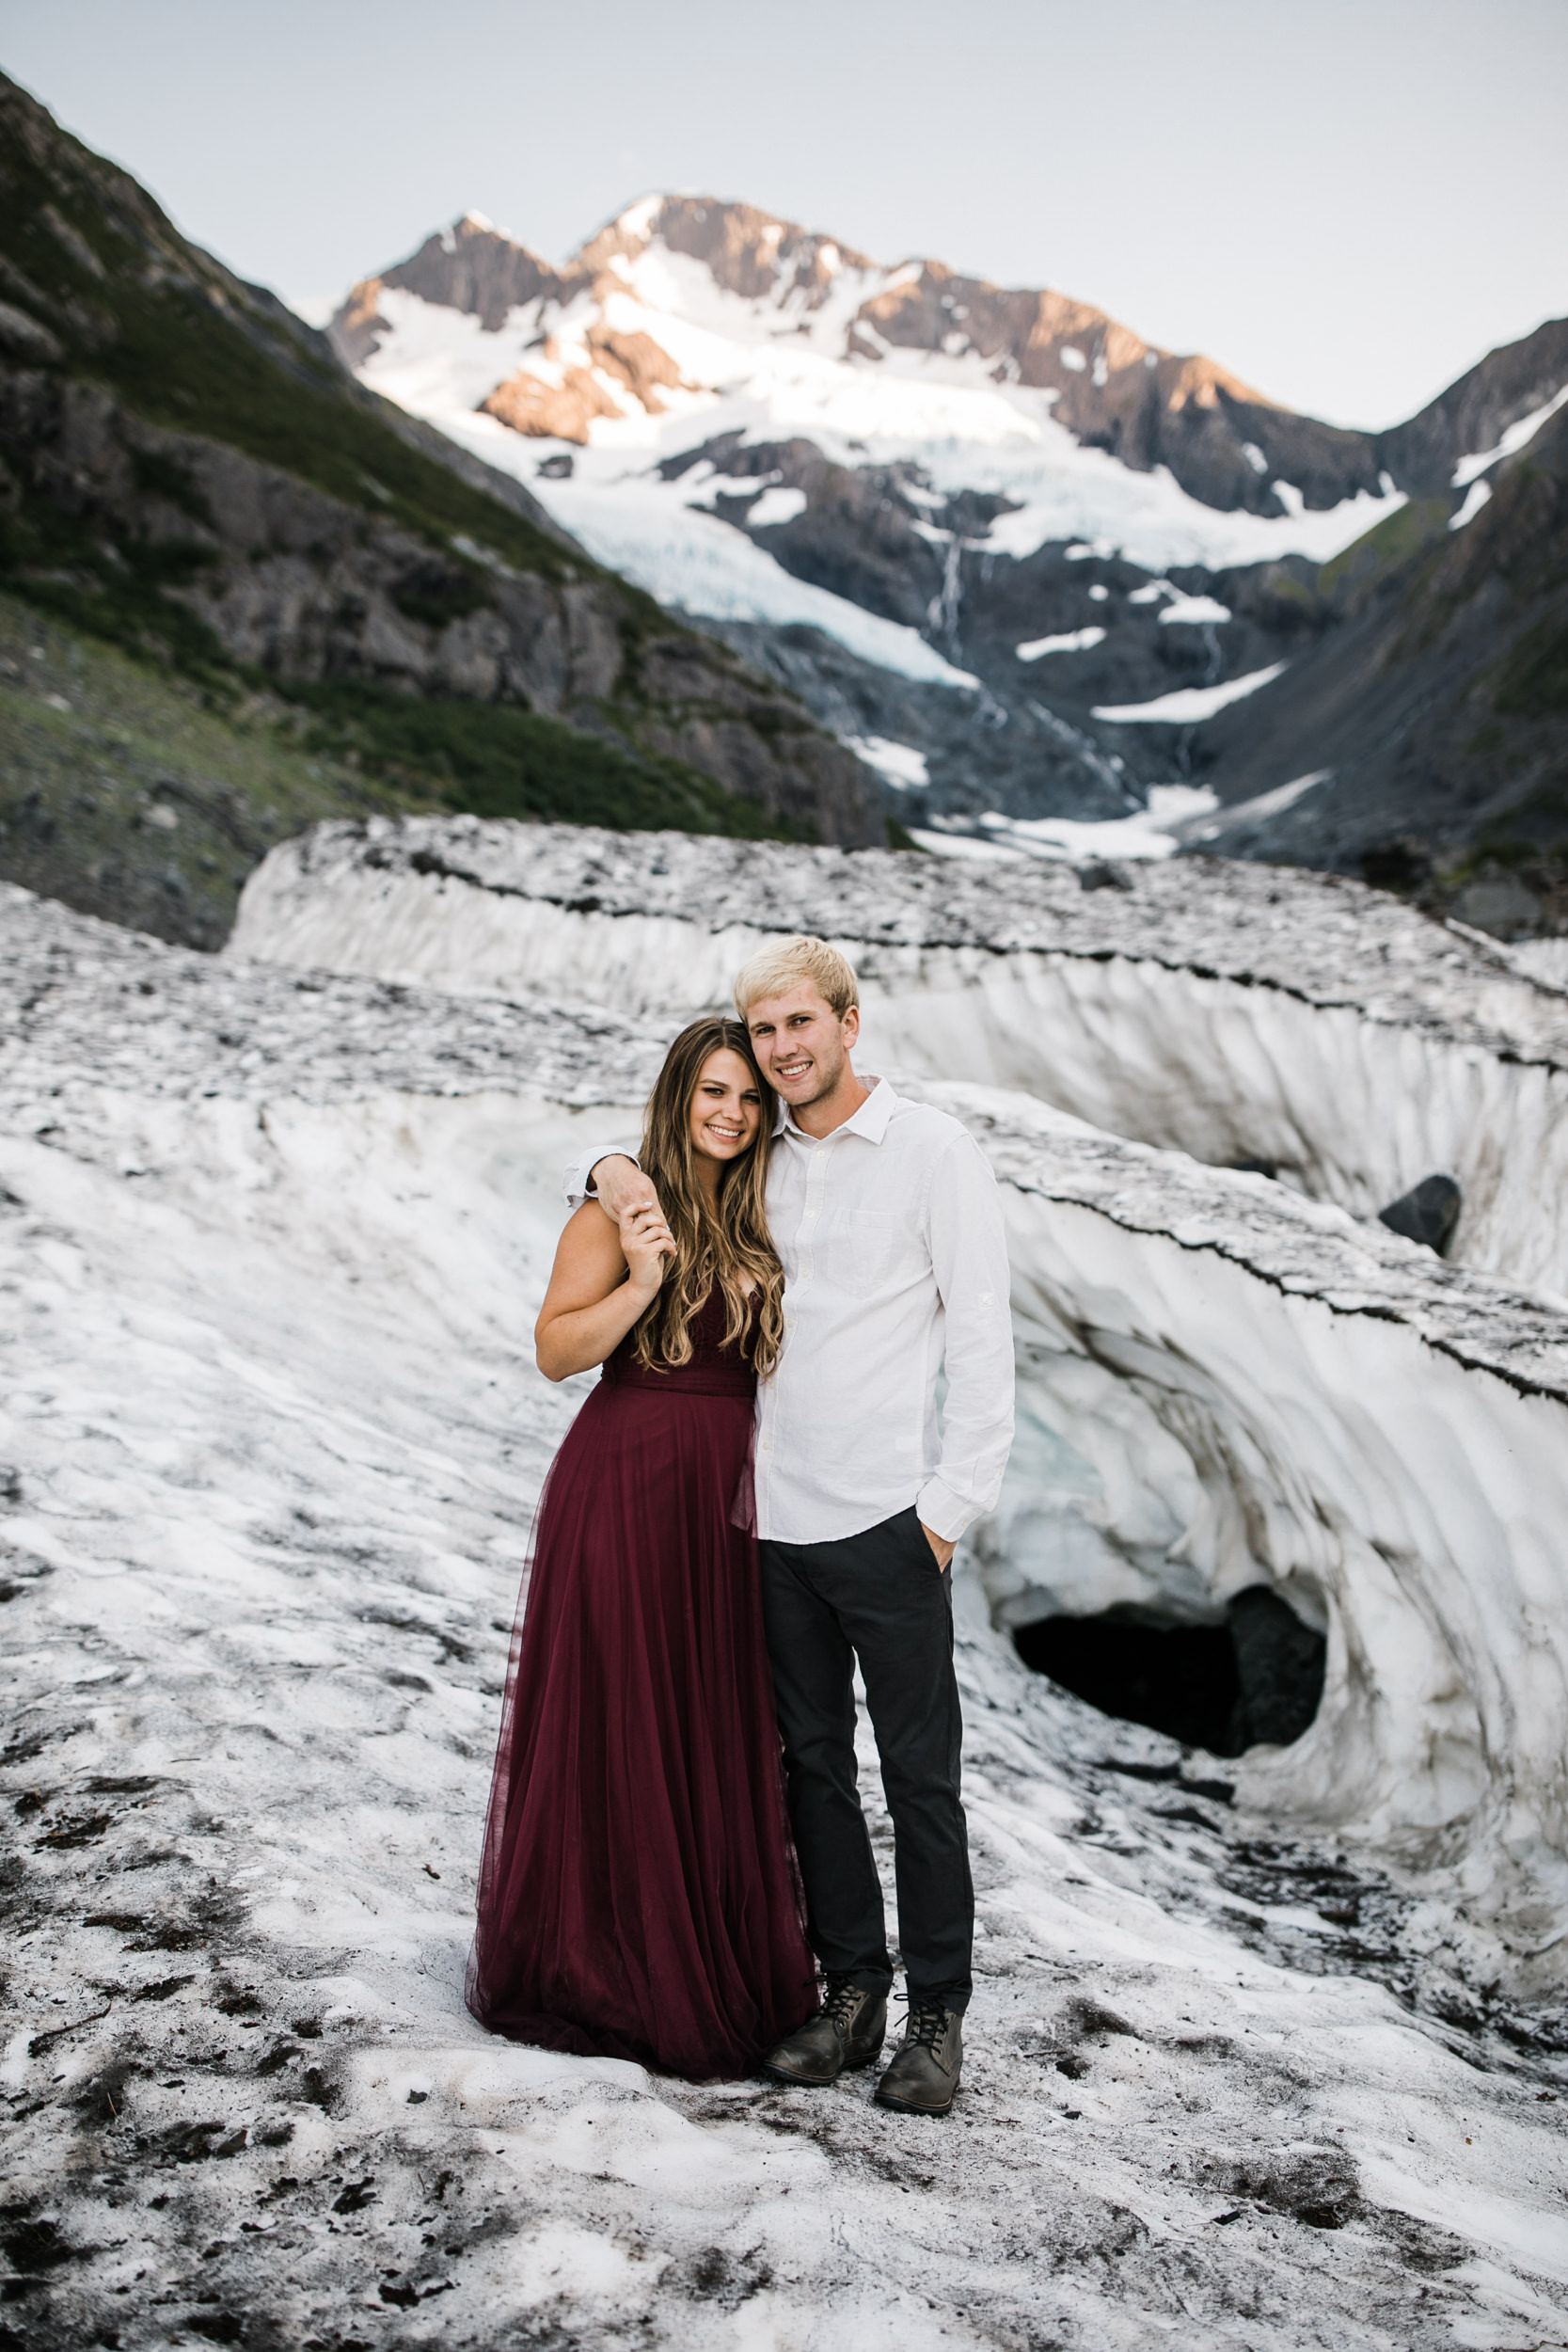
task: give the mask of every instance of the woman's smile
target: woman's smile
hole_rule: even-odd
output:
[[[711,1162],[733,1162],[754,1144],[761,1122],[761,1100],[753,1074],[742,1057],[730,1049],[721,1049],[708,1057],[699,1075],[690,1104],[690,1140],[698,1156]]]

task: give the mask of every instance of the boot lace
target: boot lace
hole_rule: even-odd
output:
[[[941,2002],[911,2003],[905,2027],[907,2045],[919,2046],[934,2057],[936,2046],[945,2031],[948,2012]]]
[[[842,2039],[847,2040],[850,2025],[858,2006],[865,1996],[863,1990],[847,1977],[829,1976],[821,2011],[832,2025]]]

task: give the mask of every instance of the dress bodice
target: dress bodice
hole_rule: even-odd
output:
[[[626,1335],[604,1364],[603,1378],[617,1385],[652,1388],[663,1392],[718,1395],[752,1395],[755,1390],[755,1374],[749,1359],[750,1344],[755,1334],[759,1301],[753,1296],[749,1323],[747,1349],[723,1346],[728,1310],[721,1289],[716,1283],[699,1311],[690,1328],[692,1354],[687,1364],[648,1369],[634,1359],[635,1331]]]

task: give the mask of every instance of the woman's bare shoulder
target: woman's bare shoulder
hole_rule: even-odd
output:
[[[563,1281],[576,1288],[581,1285],[599,1285],[597,1295],[615,1286],[626,1271],[617,1224],[595,1200],[583,1201],[569,1218],[558,1241],[551,1285]]]

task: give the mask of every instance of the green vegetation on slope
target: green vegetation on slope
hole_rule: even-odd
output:
[[[455,534],[468,535],[517,568],[553,579],[589,576],[595,568],[529,521],[405,443],[368,399],[357,398],[319,340],[264,296],[240,310],[248,294],[189,247],[136,184],[55,128],[54,155],[66,168],[49,171],[19,140],[7,141],[0,251],[34,288],[47,291],[47,316],[78,372],[103,383],[146,421],[179,432],[205,434],[311,484],[350,506],[399,523],[446,551]]]
[[[451,807],[490,818],[547,818],[636,830],[673,829],[765,838],[791,830],[695,771],[671,760],[634,761],[612,742],[586,736],[515,707],[448,700],[420,700],[352,681],[287,689],[291,698],[316,718],[307,739],[311,748],[356,764],[402,790],[435,787]]]
[[[1320,568],[1316,584],[1319,595],[1327,598],[1361,591],[1380,580],[1421,548],[1439,540],[1448,526],[1449,503],[1441,499],[1414,499],[1388,514],[1358,539]]]
[[[1554,616],[1535,625],[1517,644],[1500,673],[1492,702],[1496,710],[1513,716],[1538,718],[1568,714],[1568,622]]]
[[[659,747],[680,731],[642,689],[642,648],[689,636],[655,604],[509,503],[411,444],[398,420],[345,378],[320,338],[182,240],[142,189],[66,135],[0,75],[0,359],[8,359],[6,465],[0,464],[0,581],[38,617],[9,609],[0,793],[0,871],[105,912],[177,937],[216,945],[238,880],[280,831],[349,807],[430,805],[612,826],[816,838],[815,826],[777,817]],[[358,549],[386,548],[390,529],[408,554],[381,592],[403,618],[436,632],[498,603],[508,576],[594,599],[622,648],[623,676],[608,699],[547,718],[519,702],[427,698],[352,651],[338,680],[312,684],[240,660],[187,596],[279,551],[226,539],[192,467],[205,441],[327,496],[322,545],[302,545],[298,506],[287,548],[345,578],[352,604]],[[143,810],[154,768],[173,771],[199,710],[209,729],[183,804],[163,787],[155,818]],[[73,383],[72,449],[55,448],[60,389]],[[93,683],[94,714],[85,716],[60,665]],[[90,780],[114,769],[117,732],[127,751],[122,791]],[[144,426],[184,437],[184,450],[139,446]],[[727,650],[702,641],[706,675],[734,666]],[[145,675],[90,653],[88,638],[131,657]],[[64,711],[31,691],[47,675]]]
[[[0,875],[112,920],[205,947],[223,944],[246,874],[274,843],[325,818],[452,810],[499,817],[759,836],[770,830],[764,813],[673,761],[659,770],[629,759],[614,746],[516,709],[451,702],[425,702],[366,686],[239,691],[217,703],[210,693],[22,601],[0,594]]]
[[[284,712],[267,697],[256,697],[220,715],[188,683],[166,676],[8,596],[0,596],[0,874],[113,921],[210,948],[223,944],[245,877],[272,844],[325,818],[400,813],[434,803],[361,779],[351,769],[290,743]]]

